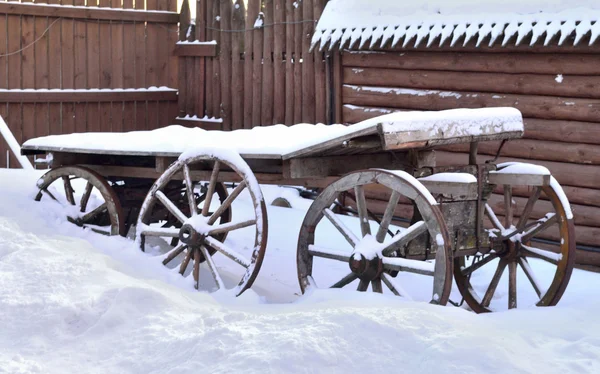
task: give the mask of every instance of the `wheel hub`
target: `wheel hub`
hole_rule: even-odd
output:
[[[361,280],[368,281],[372,281],[376,279],[380,276],[383,271],[383,260],[379,257],[375,257],[372,259],[367,259],[363,254],[355,253],[350,258],[349,262],[349,266],[352,272],[358,275]]]
[[[184,224],[180,230],[179,234],[179,238],[182,242],[190,247],[195,247],[200,245],[205,241],[206,235],[200,233],[192,226],[188,224]]]

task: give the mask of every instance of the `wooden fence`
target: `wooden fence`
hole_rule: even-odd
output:
[[[327,83],[331,76],[325,56],[321,53],[309,53],[309,47],[314,28],[327,0],[237,0],[233,1],[205,0],[197,2],[196,24],[193,32],[183,32],[190,23],[188,4],[185,0],[181,11],[182,39],[189,43],[179,43],[176,53],[180,56],[180,83],[179,122],[202,127],[229,130],[276,124],[315,123],[329,123],[330,103]],[[198,117],[193,120],[183,120],[185,116]]]
[[[177,114],[178,63],[174,50],[178,37],[177,24],[179,20],[176,0],[74,0],[38,0],[34,5],[32,0],[10,1],[0,0],[0,111],[19,142],[41,135],[88,131],[123,131],[137,129],[152,129],[169,123]],[[17,165],[12,155],[7,160],[7,147],[0,136],[0,167]]]

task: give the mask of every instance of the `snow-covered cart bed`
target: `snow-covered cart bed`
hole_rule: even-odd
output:
[[[90,133],[43,137],[27,141],[22,148],[25,155],[45,154],[52,169],[39,180],[37,199],[50,198],[64,204],[69,221],[96,231],[117,235],[132,235],[143,251],[160,254],[166,267],[194,277],[196,286],[202,288],[199,265],[205,262],[212,276],[210,287],[219,289],[227,286],[211,256],[220,253],[240,265],[240,274],[233,292],[240,294],[254,283],[265,255],[268,227],[267,212],[260,184],[297,185],[320,189],[305,217],[298,239],[297,260],[298,279],[303,293],[314,287],[355,287],[360,291],[391,292],[397,295],[444,305],[449,301],[453,276],[465,302],[477,313],[499,308],[490,305],[507,268],[508,309],[517,307],[517,268],[522,270],[536,295],[537,306],[556,305],[566,288],[573,267],[575,243],[572,214],[562,189],[546,169],[535,165],[476,163],[478,141],[505,140],[522,136],[523,128],[521,113],[508,107],[470,110],[464,109],[435,112],[402,112],[379,117],[350,126],[298,125],[290,127],[276,126],[230,132],[208,131],[173,126],[157,130],[125,133]],[[468,164],[436,167],[434,146],[462,142],[472,143]],[[484,266],[496,266],[496,270],[484,289],[471,285],[471,275]],[[539,279],[530,263],[541,260],[552,264],[556,270],[549,279]],[[340,279],[324,276],[328,271],[313,271],[316,266],[345,266],[347,275]],[[252,203],[251,215],[236,214],[234,202],[244,194]],[[240,243],[226,238],[237,230],[252,230],[253,243]],[[494,191],[504,194],[504,203],[492,204],[489,199]],[[340,232],[336,238],[322,233],[327,225]],[[513,192],[527,198],[521,207],[512,197]],[[239,248],[251,247],[248,257]],[[425,294],[411,289],[428,290]]]

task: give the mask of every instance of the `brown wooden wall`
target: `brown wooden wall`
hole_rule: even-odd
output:
[[[338,103],[337,118],[340,122],[353,123],[382,114],[402,110],[440,110],[463,107],[471,108],[507,106],[519,108],[525,117],[525,138],[508,142],[502,150],[500,161],[512,160],[536,163],[548,167],[564,188],[574,210],[578,244],[599,247],[600,241],[600,52],[593,48],[572,50],[555,49],[552,53],[543,53],[543,49],[522,49],[505,52],[501,48],[494,50],[455,52],[450,50],[437,52],[409,51],[369,53],[347,52],[342,54],[341,63],[334,73]],[[445,146],[437,155],[438,164],[467,163],[468,145]],[[480,143],[481,159],[488,159],[498,151],[499,142]],[[516,199],[527,191],[515,191]]]
[[[31,0],[12,1],[0,0],[0,112],[20,143],[30,138],[44,135],[88,131],[123,131],[137,129],[150,129],[167,125],[177,114],[177,91],[109,91],[118,88],[137,89],[155,86],[177,88],[177,59],[173,54],[178,35],[177,24],[179,19],[176,0],[54,0],[35,1]],[[0,136],[0,168],[7,165],[7,146]],[[65,89],[76,90],[70,92],[42,91],[44,89]],[[10,165],[18,166],[11,154]],[[86,89],[107,89],[101,92]],[[28,92],[22,89],[34,89]]]
[[[277,124],[286,124],[328,122],[329,102],[327,88],[328,75],[324,53],[308,53],[315,23],[324,8],[325,0],[254,0],[242,1],[201,0],[197,3],[196,28],[188,40],[217,41],[216,51],[206,46],[187,47],[187,51],[180,50],[180,117],[192,116],[222,119],[222,123],[202,121],[186,122],[191,125],[228,130],[247,128]]]

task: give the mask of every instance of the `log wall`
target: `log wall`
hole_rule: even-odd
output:
[[[352,123],[395,111],[418,110],[435,110],[508,106],[520,109],[525,119],[525,138],[508,142],[501,151],[499,160],[515,160],[540,164],[548,167],[562,185],[573,206],[578,244],[600,248],[600,53],[592,51],[578,53],[572,50],[561,52],[560,48],[551,49],[552,53],[544,53],[544,49],[523,49],[507,51],[501,48],[493,49],[446,50],[425,52],[420,50],[365,52],[343,52],[339,63],[334,68],[337,115],[338,122]],[[447,146],[437,155],[438,164],[467,163],[468,144]],[[499,141],[480,144],[481,160],[490,159],[498,151]],[[597,256],[590,261],[585,253],[580,258],[600,266]],[[524,195],[527,191],[516,190],[514,196]]]

